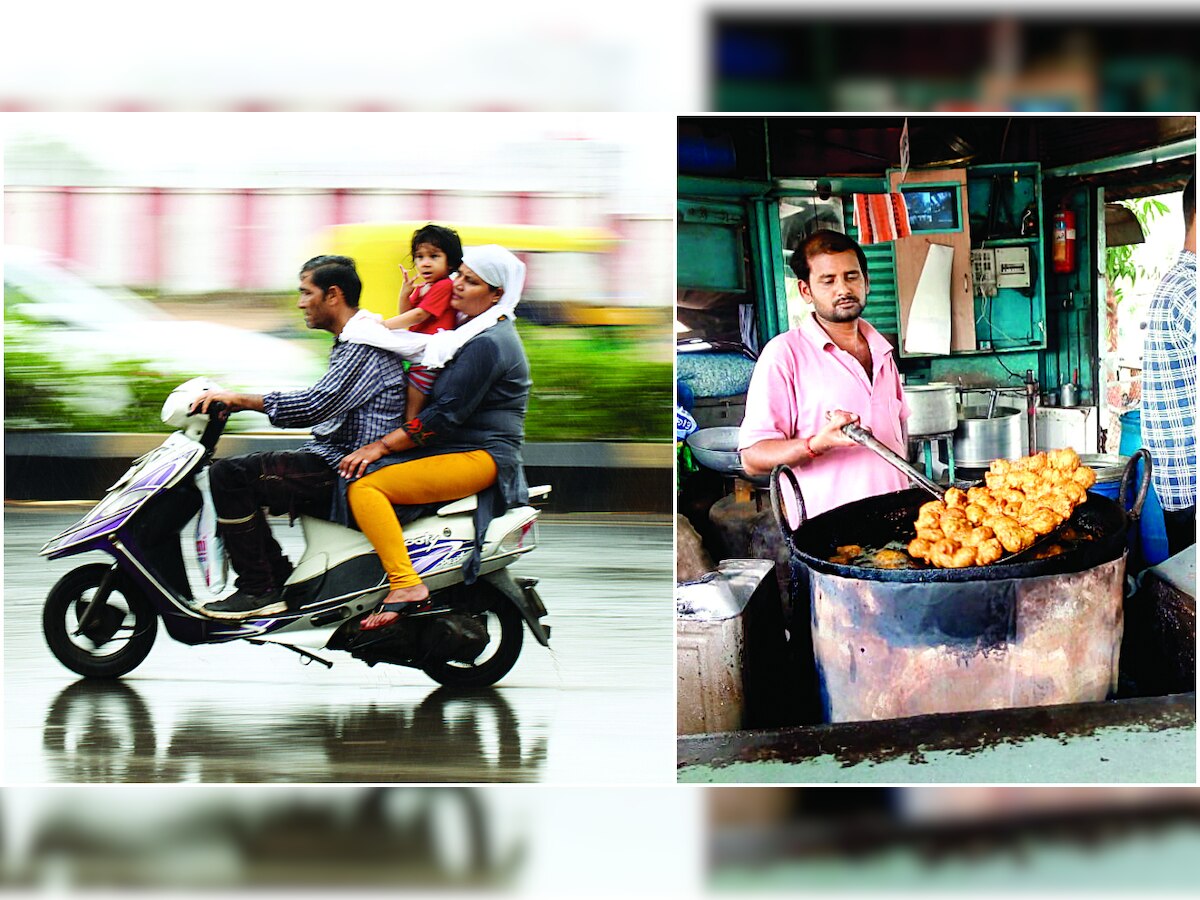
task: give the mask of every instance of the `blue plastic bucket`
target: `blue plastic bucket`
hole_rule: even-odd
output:
[[[1164,517],[1160,503],[1151,483],[1142,509],[1139,529],[1145,561],[1148,566],[1160,563],[1169,556]],[[1142,447],[1140,419],[1140,410],[1133,410],[1120,416],[1121,434],[1119,449],[1120,455],[1128,457]],[[1119,484],[1112,485],[1112,494],[1102,490],[1099,484],[1093,487],[1094,491],[1116,498]],[[1139,461],[1134,485],[1140,484],[1143,467]]]

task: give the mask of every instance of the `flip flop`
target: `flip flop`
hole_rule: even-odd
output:
[[[394,613],[399,617],[403,617],[412,613],[432,608],[433,604],[430,596],[418,601],[403,601],[383,602],[371,615],[384,612]],[[369,628],[359,625],[359,632],[377,631],[392,625],[399,620],[395,619],[389,622]]]

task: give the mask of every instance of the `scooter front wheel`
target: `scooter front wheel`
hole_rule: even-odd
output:
[[[43,612],[43,632],[50,650],[61,663],[76,674],[91,678],[117,678],[133,670],[146,658],[156,639],[157,619],[154,610],[141,591],[122,573],[117,573],[112,590],[103,606],[93,611],[82,629],[80,623],[111,565],[101,563],[82,566],[69,572],[56,583],[48,595]]]
[[[520,611],[510,602],[498,599],[496,607],[480,614],[485,617],[490,640],[480,655],[473,663],[442,662],[425,666],[422,670],[438,683],[448,687],[463,688],[487,687],[495,684],[509,672],[515,664],[522,648],[525,624]]]

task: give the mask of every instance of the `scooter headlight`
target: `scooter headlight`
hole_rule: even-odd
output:
[[[528,552],[537,546],[537,537],[536,518],[531,520],[513,529],[506,534],[499,544],[499,552],[503,554]]]

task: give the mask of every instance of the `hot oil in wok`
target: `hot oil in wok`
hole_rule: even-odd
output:
[[[879,548],[855,544],[839,545],[828,559],[831,563],[872,569],[930,569],[935,567],[922,560],[915,559],[907,553],[907,545],[913,534],[909,534],[906,538],[891,540]],[[1086,542],[1095,540],[1095,534],[1069,523],[1061,531],[1054,542],[1041,547],[1023,559],[1044,559],[1068,552]],[[992,565],[1003,565],[1008,557],[1015,554],[1006,554],[1006,556]]]
[[[857,545],[842,545],[837,548],[838,552],[828,559],[832,562],[843,565],[850,565],[876,569],[915,569],[930,568],[927,564],[910,556],[906,550],[906,542],[892,541],[879,548],[868,548]]]

